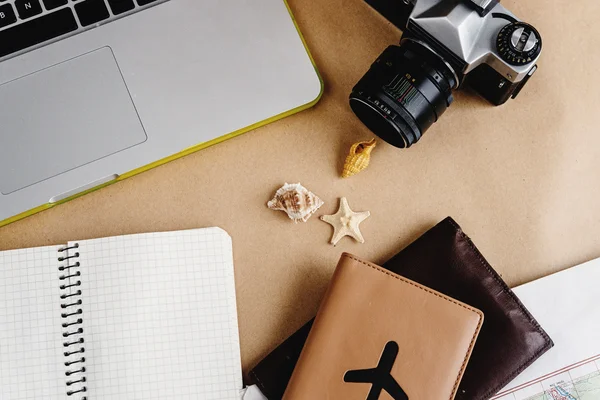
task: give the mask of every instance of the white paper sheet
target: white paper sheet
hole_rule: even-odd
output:
[[[587,263],[518,287],[513,290],[554,341],[555,346],[520,375],[494,398],[498,400],[600,400],[600,258]]]
[[[257,386],[253,385],[254,386],[250,386],[244,390],[244,393],[243,400],[267,400],[260,390]]]
[[[61,246],[0,252],[0,399],[5,400],[38,399],[66,399],[64,352],[61,322],[61,295],[57,257],[61,254],[58,251]]]
[[[78,242],[81,287],[83,302],[83,327],[85,339],[86,381],[88,398],[118,400],[136,398],[147,400],[188,399],[217,400],[237,400],[241,399],[242,379],[236,305],[232,244],[230,236],[218,227],[183,231],[133,235]]]

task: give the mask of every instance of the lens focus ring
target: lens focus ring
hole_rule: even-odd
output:
[[[416,42],[406,41],[400,46],[391,46],[387,48],[354,88],[350,98],[350,105],[360,120],[376,134],[393,145],[401,148],[408,147],[417,142],[425,131],[442,115],[453,100],[451,92],[456,83],[455,75],[440,58],[429,49]]]

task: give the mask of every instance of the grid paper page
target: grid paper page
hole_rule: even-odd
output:
[[[8,400],[67,399],[64,374],[61,317],[58,260],[60,246],[0,252],[0,399]]]
[[[237,400],[241,398],[242,382],[231,237],[219,227],[177,232],[134,235],[79,242],[83,319],[85,346],[87,395],[90,400],[101,399],[113,400],[126,399],[162,399]]]

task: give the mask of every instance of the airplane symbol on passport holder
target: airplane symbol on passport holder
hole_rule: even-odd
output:
[[[409,398],[404,391],[391,374],[391,371],[397,357],[399,350],[398,343],[391,341],[386,344],[382,355],[377,366],[371,369],[353,370],[347,372],[344,376],[344,381],[348,383],[370,383],[372,386],[366,400],[378,400],[382,391],[386,392],[395,400],[408,400]]]

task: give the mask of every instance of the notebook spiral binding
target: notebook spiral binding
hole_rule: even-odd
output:
[[[65,349],[64,353],[67,380],[66,382],[67,390],[66,394],[69,396],[85,393],[87,391],[85,374],[86,370],[85,365],[85,358],[83,355],[85,351],[82,325],[83,321],[81,317],[83,313],[81,296],[83,292],[78,288],[82,285],[80,278],[81,274],[79,261],[75,261],[79,256],[79,251],[70,256],[70,250],[74,250],[79,248],[79,244],[75,244],[69,247],[65,247],[58,250],[62,254],[58,257],[58,261],[65,264],[59,266],[60,276],[59,275],[60,284],[60,289],[62,293],[60,297],[63,302],[60,307],[62,311],[61,316],[64,322],[62,324],[63,331],[62,335],[64,339],[63,345]],[[87,400],[87,396],[83,396],[80,400]]]

